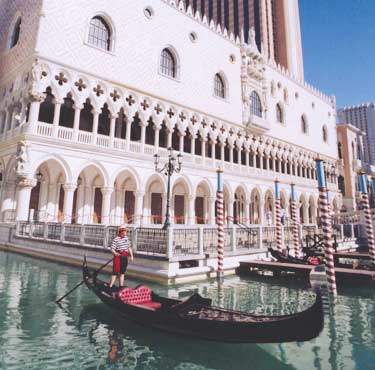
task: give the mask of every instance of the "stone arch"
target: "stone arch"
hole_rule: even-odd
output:
[[[166,205],[166,187],[164,179],[160,174],[153,174],[146,183],[145,188],[146,193],[144,211],[146,214],[147,219],[146,223],[153,224],[160,224],[163,222],[165,213]]]
[[[171,205],[172,215],[171,215],[174,224],[186,224],[189,216],[188,211],[189,213],[188,205],[189,199],[189,195],[191,195],[191,189],[186,179],[181,176],[174,181],[172,188],[171,195],[172,193],[171,200]]]
[[[205,179],[197,184],[195,191],[195,214],[196,224],[207,224],[209,221],[210,212],[209,207],[209,198],[212,197],[213,192],[210,183]]]
[[[306,224],[308,221],[308,210],[307,208],[308,206],[305,194],[303,193],[298,197],[299,201],[297,206],[299,210],[298,212],[299,216],[300,223],[302,224]]]
[[[241,185],[239,185],[236,189],[234,193],[233,214],[233,222],[237,224],[239,223],[243,224],[247,222],[248,222],[247,217],[246,211],[247,197],[245,188]]]
[[[264,219],[266,220],[267,224],[273,224],[275,221],[275,197],[273,192],[271,189],[267,189],[267,190],[264,195]]]
[[[308,223],[316,223],[317,209],[316,201],[315,200],[313,195],[310,195],[308,202]]]
[[[262,192],[260,188],[258,187],[254,187],[256,188],[253,188],[250,194],[250,223],[253,224],[261,224],[263,220],[262,209],[261,211],[262,196]]]
[[[136,193],[140,188],[140,181],[137,173],[132,169],[128,168],[118,170],[110,182],[114,184],[114,192],[112,195],[110,215],[112,223],[117,224],[123,224],[121,223],[131,224],[135,222],[136,208]]]

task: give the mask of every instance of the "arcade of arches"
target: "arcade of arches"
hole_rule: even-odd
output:
[[[157,174],[152,175],[140,186],[139,175],[132,170],[126,169],[117,174],[110,186],[101,169],[92,164],[85,167],[78,172],[74,181],[69,181],[64,169],[55,159],[49,159],[37,167],[39,179],[17,188],[17,192],[28,191],[28,203],[28,209],[22,209],[21,205],[16,207],[16,218],[22,220],[21,214],[31,215],[36,220],[42,221],[87,224],[111,224],[132,223],[145,225],[152,224],[160,224],[164,222],[166,203],[166,179]],[[216,224],[216,198],[214,188],[208,180],[203,180],[193,187],[183,176],[174,175],[171,190],[171,218],[174,224]],[[232,189],[229,184],[224,184],[225,219],[227,223],[260,224],[274,224],[274,195],[270,185],[264,192],[258,187],[247,189],[241,185]],[[318,215],[316,196],[300,193],[298,197],[299,218],[301,223],[315,223]],[[289,193],[281,191],[281,204],[287,215],[291,215]],[[6,195],[2,200],[2,212],[10,205]],[[19,194],[13,194],[13,199],[21,199]],[[333,208],[337,205],[336,197],[333,201]],[[8,184],[12,175],[8,174]]]

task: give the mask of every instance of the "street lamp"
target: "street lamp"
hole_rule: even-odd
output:
[[[181,171],[182,161],[182,155],[180,152],[177,156],[177,159],[173,154],[173,148],[172,147],[168,148],[169,152],[168,157],[168,162],[163,165],[159,166],[160,156],[157,154],[154,155],[154,159],[155,171],[159,173],[164,173],[167,177],[167,197],[166,210],[164,227],[162,228],[166,229],[170,226],[171,222],[170,221],[170,180],[171,176],[174,172],[178,173]]]

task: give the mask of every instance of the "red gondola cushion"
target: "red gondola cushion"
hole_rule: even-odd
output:
[[[155,309],[161,307],[160,303],[151,301],[151,296],[152,290],[146,286],[142,285],[134,289],[128,287],[122,288],[118,295],[122,302],[129,304],[134,304],[143,306],[147,308]]]

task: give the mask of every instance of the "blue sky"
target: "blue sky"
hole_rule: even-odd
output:
[[[299,0],[299,4],[305,72],[305,80],[326,94],[336,96],[337,107],[355,105],[375,100],[375,0]]]

